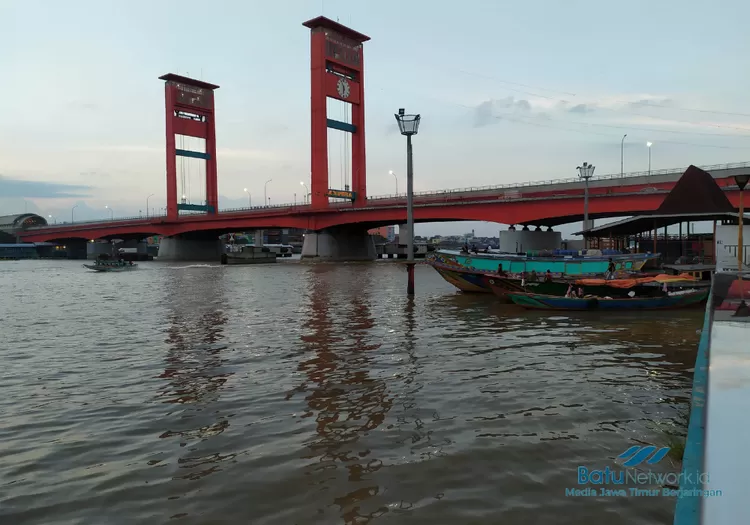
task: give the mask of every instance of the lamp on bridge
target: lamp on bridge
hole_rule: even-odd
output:
[[[407,295],[414,296],[414,248],[413,244],[414,238],[413,197],[413,171],[412,144],[411,140],[412,136],[417,134],[421,117],[419,114],[406,115],[404,108],[400,108],[395,115],[401,134],[407,137],[407,227],[408,231],[407,244],[407,270],[408,274]]]
[[[248,194],[248,201],[249,207],[252,207],[251,200],[251,195],[248,189],[249,188],[244,188],[244,192]]]
[[[579,173],[579,177],[585,182],[584,193],[584,216],[583,229],[584,231],[590,229],[588,214],[588,199],[589,189],[588,182],[593,176],[595,170],[595,166],[586,162],[584,162],[582,166],[578,166],[577,169]]]

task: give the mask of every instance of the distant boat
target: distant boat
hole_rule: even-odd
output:
[[[654,310],[683,308],[700,304],[705,301],[710,293],[710,289],[690,290],[670,293],[661,297],[635,297],[631,298],[615,297],[598,297],[590,296],[581,298],[514,292],[506,294],[513,303],[528,309],[547,310],[570,310],[574,311],[593,310]]]
[[[132,271],[138,268],[137,264],[115,261],[96,261],[94,265],[88,264],[83,264],[82,267],[98,272],[119,272]]]

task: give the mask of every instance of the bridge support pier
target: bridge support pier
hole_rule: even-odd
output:
[[[301,258],[305,260],[332,261],[371,261],[377,259],[377,254],[374,242],[372,238],[365,229],[349,227],[337,227],[329,229],[305,233]]]
[[[256,230],[254,233],[254,246],[258,247],[262,247],[264,243],[263,244],[264,234],[264,230]]]
[[[115,247],[118,248],[135,248],[139,254],[146,254],[148,251],[148,244],[146,241],[138,240],[129,240],[123,242]]]
[[[189,239],[177,236],[173,237],[165,237],[161,239],[159,247],[158,256],[158,261],[208,261],[219,262],[224,251],[223,245],[221,239]]]
[[[99,240],[92,242],[86,242],[86,258],[89,260],[94,260],[100,255],[105,254],[109,256],[113,256],[114,255],[112,243],[106,240]]]
[[[397,244],[406,246],[408,243],[408,239],[410,235],[410,231],[407,223],[398,225],[398,235]]]

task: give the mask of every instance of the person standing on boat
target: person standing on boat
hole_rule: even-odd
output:
[[[606,279],[610,280],[614,278],[616,271],[616,266],[612,259],[613,258],[609,258],[609,262],[606,274],[605,275],[605,279]]]
[[[505,276],[506,274],[501,263],[500,265],[499,263],[497,273],[500,276]]]
[[[545,273],[544,282],[551,282],[552,280],[552,275],[550,270],[548,269]]]

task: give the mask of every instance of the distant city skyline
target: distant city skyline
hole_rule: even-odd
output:
[[[145,214],[147,196],[154,211],[165,206],[163,86],[157,77],[171,71],[220,84],[216,97],[220,207],[242,207],[262,201],[266,179],[272,204],[304,200],[300,180],[309,185],[309,33],[300,23],[322,13],[372,37],[365,45],[368,182],[369,195],[405,192],[405,149],[392,114],[400,107],[423,114],[422,126],[415,140],[415,191],[491,185],[576,177],[575,167],[585,160],[596,164],[596,174],[619,173],[622,152],[625,172],[648,170],[650,141],[652,170],[750,160],[750,105],[743,91],[750,73],[742,64],[750,49],[742,23],[750,13],[750,6],[734,0],[722,9],[706,9],[696,2],[630,2],[628,8],[591,1],[545,2],[542,10],[521,3],[463,2],[459,8],[446,2],[380,3],[290,0],[282,3],[220,1],[211,6],[195,0],[115,3],[82,0],[66,3],[0,0],[5,29],[0,35],[4,95],[0,99],[0,215],[29,211],[67,221],[74,205],[79,219]],[[487,236],[509,226],[477,222],[417,224],[416,235],[461,234],[472,230]],[[332,131],[330,181],[334,188],[347,183],[346,143]],[[191,201],[200,202],[203,189],[199,172],[188,162],[185,193]],[[201,27],[183,23],[175,13],[201,12]],[[692,37],[708,27],[722,27],[708,38]],[[341,103],[330,104],[331,117],[344,113]],[[560,227],[563,232],[579,231],[579,224]]]

